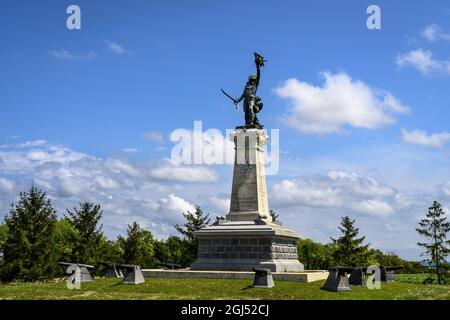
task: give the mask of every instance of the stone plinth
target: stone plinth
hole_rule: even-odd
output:
[[[258,221],[225,221],[221,223],[207,227],[201,230],[196,233],[199,243],[197,261],[191,266],[192,270],[221,270],[250,271],[256,267],[269,269],[274,272],[287,272],[300,271],[304,270],[303,265],[298,261],[297,250],[297,245],[298,236],[292,231],[275,224],[270,223],[266,224],[258,224]]]
[[[268,143],[268,138],[261,129],[238,129],[230,135],[235,144],[235,158],[231,196],[230,210],[226,218],[218,218],[214,224],[195,233],[199,243],[197,261],[191,266],[192,270],[250,271],[254,268],[266,268],[274,272],[298,272],[304,269],[297,256],[297,242],[299,238],[296,233],[273,222],[268,209],[263,147]]]
[[[230,211],[227,216],[227,220],[234,221],[246,221],[264,218],[270,223],[272,220],[269,214],[264,163],[264,155],[263,151],[264,145],[268,143],[268,139],[263,130],[253,129],[239,129],[232,133],[230,138],[234,141],[235,147],[235,157],[232,188],[231,196]]]
[[[222,271],[200,270],[175,270],[153,269],[142,269],[145,278],[171,278],[194,279],[225,279],[250,280],[254,278],[254,271]],[[272,273],[273,279],[275,281],[306,282],[322,281],[327,279],[329,273],[325,270],[307,270],[299,272],[280,272]]]

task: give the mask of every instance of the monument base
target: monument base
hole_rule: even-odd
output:
[[[264,268],[269,269],[273,272],[298,272],[304,270],[304,266],[298,261],[297,250],[297,243],[298,237],[296,233],[277,224],[273,223],[268,223],[263,220],[247,221],[240,221],[218,220],[216,223],[197,232],[196,236],[199,242],[198,251],[198,258],[191,267],[192,270],[242,271],[252,271],[253,268]]]

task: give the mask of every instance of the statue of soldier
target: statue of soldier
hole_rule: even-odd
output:
[[[260,97],[256,95],[258,88],[260,80],[260,68],[264,66],[265,59],[262,56],[255,52],[255,62],[257,71],[256,75],[254,74],[250,75],[246,84],[244,90],[242,94],[239,98],[234,100],[234,104],[237,105],[243,100],[243,108],[245,113],[245,117],[246,127],[252,127],[263,128],[256,115],[258,113],[262,110],[263,104]]]
[[[223,94],[233,101],[237,110],[237,106],[243,99],[243,107],[245,114],[245,128],[256,128],[261,129],[264,127],[260,124],[256,114],[262,110],[264,104],[261,102],[261,98],[256,95],[258,88],[260,80],[260,70],[262,66],[263,68],[265,62],[266,62],[262,56],[255,52],[254,54],[257,71],[256,75],[250,75],[246,84],[243,92],[241,96],[237,99],[234,98],[222,89],[221,90]]]

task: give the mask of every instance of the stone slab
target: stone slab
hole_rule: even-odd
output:
[[[245,130],[239,129],[231,134],[230,138],[234,141],[235,147],[235,156],[231,197],[230,206],[230,211],[227,216],[227,220],[236,221],[249,221],[265,217],[268,222],[272,222],[268,207],[268,201],[264,163],[264,154],[263,149],[264,145],[268,143],[268,139],[263,130],[255,129],[251,129]]]
[[[255,272],[239,271],[219,271],[175,270],[151,269],[143,269],[142,272],[145,278],[193,278],[216,279],[230,279],[253,280]],[[319,281],[327,279],[329,272],[324,270],[307,270],[303,272],[272,272],[273,280],[276,281],[309,282]]]

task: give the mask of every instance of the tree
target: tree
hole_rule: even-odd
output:
[[[279,216],[272,208],[271,210],[270,208],[269,213],[272,218],[272,222],[277,223],[281,222],[279,220]]]
[[[17,204],[11,206],[10,212],[5,218],[5,224],[8,230],[7,236],[4,244],[3,253],[4,265],[2,269],[2,280],[7,281],[18,279],[29,281],[34,281],[52,278],[55,272],[56,262],[56,255],[54,241],[54,235],[55,225],[57,221],[56,212],[53,208],[49,199],[47,199],[46,193],[33,186],[28,192],[20,192]]]
[[[450,254],[450,240],[447,240],[447,235],[450,231],[450,224],[447,220],[441,205],[438,201],[434,201],[433,205],[429,208],[425,219],[422,219],[419,223],[420,228],[416,228],[416,231],[422,236],[429,239],[431,241],[423,243],[421,242],[416,243],[420,246],[425,248],[425,252],[422,254],[429,256],[428,262],[435,267],[435,271],[437,276],[437,280],[438,284],[443,284],[447,283],[449,277],[448,274],[448,265],[445,258]],[[431,277],[428,281],[432,281]]]
[[[77,232],[76,236],[72,239],[74,246],[71,257],[71,262],[74,262],[88,264],[97,264],[101,255],[99,251],[99,245],[103,236],[102,230],[102,225],[99,223],[103,215],[99,204],[95,205],[89,202],[83,202],[79,204],[79,208],[73,208],[73,211],[67,210],[68,215],[66,218]]]
[[[3,261],[3,255],[4,247],[8,232],[7,226],[5,224],[1,224],[3,225],[0,225],[0,268]]]
[[[146,267],[154,267],[155,263],[154,254],[154,241],[153,236],[150,231],[141,228],[141,227],[137,222],[133,222],[133,224],[128,226],[126,239],[120,236],[119,236],[118,240],[121,245],[123,249],[123,259],[124,263],[140,265]]]
[[[183,235],[187,241],[195,240],[195,232],[205,227],[210,223],[209,214],[204,217],[202,209],[198,206],[195,207],[195,211],[193,214],[189,211],[183,214],[184,219],[185,217],[186,222],[182,228],[179,224],[175,225],[175,229]]]
[[[343,235],[340,238],[336,239],[331,238],[336,248],[333,254],[334,262],[341,265],[348,266],[355,266],[368,263],[369,250],[368,250],[369,244],[363,245],[366,236],[358,237],[359,233],[359,229],[354,226],[355,220],[352,220],[347,216],[341,218],[341,227],[339,229]]]
[[[120,242],[119,241],[109,240],[105,237],[102,237],[102,239],[100,243],[100,246],[102,254],[102,260],[106,262],[110,262],[123,263],[123,247],[122,247]]]
[[[302,239],[297,242],[297,246],[298,256],[299,261],[304,264],[305,268],[308,270],[312,270],[316,269],[325,270],[332,266],[333,262],[333,258],[332,255],[333,249],[332,245],[328,244],[324,245],[313,241],[309,239]]]
[[[183,215],[186,221],[183,227],[178,224],[174,226],[176,230],[182,234],[184,238],[185,251],[183,255],[183,265],[189,265],[195,261],[197,257],[197,252],[198,242],[195,236],[195,232],[205,227],[210,223],[209,214],[204,215],[202,209],[198,206],[195,207],[195,212],[192,213],[188,211],[185,213]]]
[[[170,236],[165,240],[159,240],[155,241],[155,246],[154,255],[156,263],[174,263],[186,266],[190,264],[190,256],[186,256],[186,241],[176,236]]]
[[[55,250],[57,254],[58,261],[68,261],[72,260],[72,257],[74,253],[76,242],[75,244],[74,239],[79,239],[79,233],[70,222],[68,219],[62,219],[57,221],[55,225],[54,237],[55,243]]]
[[[372,264],[382,266],[403,266],[406,268],[395,271],[398,273],[405,273],[414,274],[428,272],[428,270],[423,267],[420,263],[421,262],[407,261],[401,258],[393,252],[384,253],[377,249],[370,249],[370,254],[374,259],[375,262],[371,263]]]

